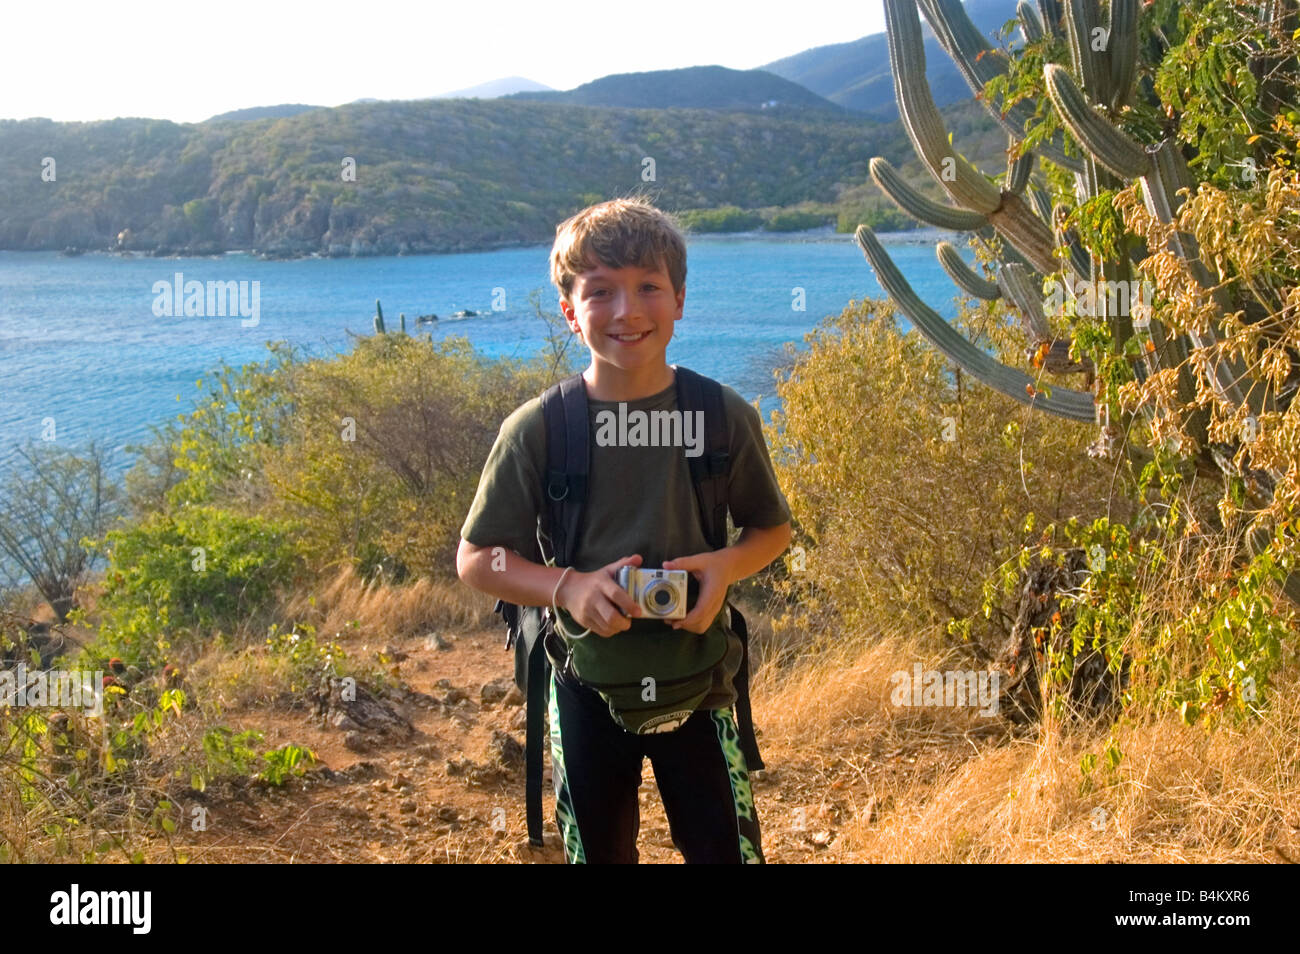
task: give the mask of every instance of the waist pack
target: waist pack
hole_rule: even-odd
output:
[[[559,675],[592,688],[605,700],[615,721],[628,731],[640,733],[671,731],[683,724],[714,687],[714,673],[724,664],[732,633],[739,638],[743,650],[734,680],[740,745],[750,771],[764,768],[754,735],[748,691],[748,631],[743,615],[729,602],[703,635],[673,629],[661,620],[634,618],[629,629],[606,639],[593,634],[576,640],[566,638],[557,631],[550,607],[524,607],[498,600],[495,608],[507,625],[506,647],[515,651],[515,682],[527,698],[526,759],[527,822],[530,844],[541,846],[542,820],[541,810],[543,722],[547,708],[551,665]],[[579,533],[589,474],[589,417],[583,376],[576,374],[546,390],[541,401],[546,425],[548,462],[544,482],[546,510],[540,517],[551,543],[550,565],[569,567]],[[678,408],[685,412],[704,411],[705,443],[702,455],[688,458],[704,536],[714,550],[726,547],[727,489],[729,461],[725,407],[719,382],[675,365]],[[571,632],[583,631],[563,610],[562,629]]]

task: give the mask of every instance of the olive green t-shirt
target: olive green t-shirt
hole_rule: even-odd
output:
[[[619,415],[619,404],[625,402],[627,413],[677,410],[676,382],[657,394],[627,402],[595,400],[588,395],[590,464],[588,492],[572,562],[576,570],[590,572],[633,554],[640,554],[642,568],[660,568],[665,561],[711,550],[701,524],[687,453],[700,446],[702,433],[694,446],[603,446],[597,439],[597,415],[604,410]],[[539,396],[520,406],[505,419],[489,455],[460,535],[471,544],[484,547],[503,546],[541,564],[537,535],[543,503],[542,475],[547,463],[545,421]],[[730,513],[735,527],[774,527],[791,520],[789,507],[776,478],[762,434],[760,414],[733,389],[722,384],[730,458],[728,497]],[[741,644],[733,634],[725,661],[714,676],[714,690],[699,704],[702,709],[726,708],[736,701],[732,680],[741,662]],[[641,440],[631,428],[626,429],[627,444]],[[726,604],[712,625],[723,625]],[[581,632],[572,622],[565,613],[566,629]],[[600,419],[609,438],[609,416]],[[547,557],[553,556],[549,541],[544,539]]]

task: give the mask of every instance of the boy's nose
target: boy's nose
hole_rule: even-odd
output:
[[[633,291],[626,289],[620,289],[616,296],[616,314],[622,318],[636,318],[639,313],[640,303],[637,296]]]

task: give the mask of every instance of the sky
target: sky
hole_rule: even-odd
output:
[[[604,75],[702,65],[749,69],[815,46],[850,41],[885,29],[882,4],[822,0],[765,5],[707,0],[652,0],[648,2],[566,3],[421,0],[321,0],[311,3],[236,0],[197,4],[193,0],[37,3],[13,0],[5,4],[0,44],[0,119],[44,117],[58,121],[91,121],[125,116],[196,122],[232,109],[286,103],[334,106],[360,99],[420,99],[507,76],[522,76],[558,89],[568,89]]]

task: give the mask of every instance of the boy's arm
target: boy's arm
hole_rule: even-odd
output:
[[[698,633],[705,632],[722,609],[729,585],[752,575],[768,565],[786,548],[792,538],[791,523],[787,522],[773,527],[745,527],[736,543],[718,550],[694,554],[665,562],[663,568],[688,570],[700,581],[700,591],[695,605],[684,618],[673,623],[673,628]]]
[[[504,547],[477,546],[462,538],[457,554],[457,574],[468,585],[505,601],[524,606],[551,606],[553,595],[558,607],[564,609],[582,626],[603,637],[608,637],[631,627],[631,618],[642,616],[641,608],[616,581],[618,569],[624,564],[640,566],[640,555],[624,558],[596,571],[580,572],[575,569],[564,575],[565,569],[538,564]]]
[[[730,556],[726,582],[727,586],[745,579],[766,567],[787,548],[792,538],[792,528],[789,520],[782,524],[772,527],[744,527],[736,543],[725,548],[721,552]]]
[[[547,567],[527,559],[510,549],[499,546],[494,547],[478,546],[462,538],[456,556],[457,575],[466,585],[502,600],[524,606],[549,606],[555,587],[563,572],[563,568]]]

